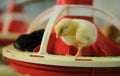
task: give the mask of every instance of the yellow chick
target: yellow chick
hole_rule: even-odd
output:
[[[58,25],[55,25],[55,29],[56,35],[57,37],[61,37],[64,42],[69,45],[76,46],[74,47],[78,48],[78,50],[75,56],[82,56],[81,51],[83,47],[91,45],[94,43],[95,43],[95,42],[97,38],[97,31],[96,26],[92,23],[88,21],[80,19],[69,19],[65,18],[67,19],[63,19],[56,24]]]

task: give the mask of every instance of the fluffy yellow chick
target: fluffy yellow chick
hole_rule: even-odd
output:
[[[69,19],[65,18],[67,19],[63,19],[59,22],[57,24],[55,27],[56,36],[59,37],[61,37],[64,42],[69,45],[76,46],[74,47],[78,48],[78,50],[75,56],[82,56],[81,51],[83,47],[91,45],[94,43],[95,43],[95,42],[97,38],[97,30],[95,25],[90,22],[85,20],[75,19]]]

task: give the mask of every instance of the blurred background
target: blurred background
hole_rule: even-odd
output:
[[[56,0],[16,0],[16,5],[20,5],[24,6],[24,10],[25,14],[26,14],[32,18],[33,20],[38,14],[39,16],[39,13],[52,6],[55,5],[56,1],[55,3]],[[4,11],[6,10],[9,0],[0,0],[0,7],[1,11],[5,12]]]
[[[16,0],[15,4],[13,4],[15,11],[12,10],[12,12],[11,9],[12,8],[10,4],[9,6],[10,3],[10,0],[0,0],[0,29],[1,30],[2,30],[1,27],[2,29],[3,25],[7,25],[6,26],[4,29],[7,29],[8,24],[5,23],[9,23],[10,25],[9,19],[3,19],[3,17],[6,17],[4,18],[8,17],[8,18],[10,17],[10,19],[15,19],[14,18],[19,20],[25,21],[23,20],[25,20],[24,17],[26,16],[28,21],[26,22],[29,24],[27,24],[29,28],[30,23],[42,12],[48,8],[49,8],[55,5],[56,4],[56,0]],[[120,18],[120,13],[119,6],[120,0],[94,0],[94,6],[97,7],[104,9],[110,12],[115,15],[119,20]],[[14,70],[2,59],[1,50],[3,46],[7,46],[5,45],[0,45],[0,76],[30,76],[28,75],[23,75],[18,73]],[[20,19],[18,17],[18,16],[11,18],[11,12],[14,14],[14,12],[15,14],[17,10],[17,13],[21,14],[22,12],[23,16],[22,15]],[[6,38],[5,35],[6,34],[8,38],[9,35],[5,33],[7,32],[5,31],[3,31],[3,33],[5,34],[1,35],[0,33],[1,38],[5,39]],[[11,28],[12,32],[17,32],[16,31],[16,28],[15,26],[11,24]],[[13,24],[17,23],[15,24],[17,24],[20,22],[18,21],[13,21]],[[21,33],[22,31],[22,34],[24,30],[20,31],[22,30],[18,31]],[[25,25],[23,23],[23,29]],[[18,7],[15,6],[20,6],[20,8]],[[8,14],[10,15],[6,15],[6,13]],[[12,36],[11,39],[13,39]],[[2,44],[1,41],[0,44]],[[15,28],[13,29],[14,26]],[[4,14],[5,16],[3,16]],[[15,30],[15,31],[13,31],[13,30]],[[1,31],[0,32],[2,32],[2,31]]]
[[[1,52],[2,48],[2,47],[6,46],[9,44],[5,44],[10,41],[11,44],[11,41],[9,40],[8,39],[11,34],[9,35],[8,33],[7,36],[1,34],[2,30],[1,32],[3,26],[10,26],[12,34],[13,32],[17,32],[16,28],[17,29],[19,28],[14,25],[18,25],[18,27],[20,23],[23,24],[22,28],[20,29],[23,29],[18,31],[19,32],[21,33],[25,33],[22,31],[24,31],[23,28],[25,28],[24,22],[25,24],[27,20],[27,22],[28,24],[27,24],[29,28],[29,25],[39,14],[48,8],[49,8],[55,5],[56,1],[55,3],[55,0],[14,0],[13,1],[12,3],[12,0],[0,0],[0,40],[1,38],[0,43],[0,76],[30,76],[26,74],[24,75],[20,74],[10,67],[7,62],[6,63],[2,57],[2,53],[1,55],[2,51]],[[10,21],[7,19],[5,18],[9,18],[10,16],[10,19],[14,21],[11,21],[11,24]],[[6,25],[6,23],[9,23],[9,25]],[[27,17],[26,20],[25,19],[24,17]],[[17,16],[19,15],[22,17]],[[19,19],[16,21],[14,20]],[[16,7],[19,6],[21,7]],[[14,2],[15,1],[15,4]],[[20,22],[21,21],[23,22]],[[2,42],[3,41],[5,42]]]
[[[40,13],[46,9],[56,4],[56,0],[17,0],[16,3],[18,5],[23,5],[25,10],[25,13],[33,19]],[[94,6],[104,9],[108,11],[109,11],[115,15],[120,19],[120,16],[119,11],[120,13],[119,6],[120,0],[94,0]],[[1,11],[5,11],[8,4],[8,1],[10,0],[0,0],[0,9]]]

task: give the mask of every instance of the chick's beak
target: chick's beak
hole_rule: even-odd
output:
[[[59,32],[57,35],[56,33],[56,38],[59,38],[60,36]]]
[[[59,38],[61,35],[61,30],[57,30],[59,31],[56,31],[56,38]]]
[[[60,37],[61,33],[61,29],[57,27],[56,28],[55,30],[56,34],[56,38]]]

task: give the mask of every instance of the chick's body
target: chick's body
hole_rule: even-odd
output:
[[[62,39],[66,44],[74,46],[78,48],[78,52],[79,51],[83,48],[82,47],[88,46],[92,44],[96,41],[97,37],[97,30],[94,24],[91,23],[85,20],[73,19],[64,19],[60,21],[55,27],[55,29],[56,35],[61,37]],[[76,55],[78,56],[80,55],[80,51],[79,54]]]

